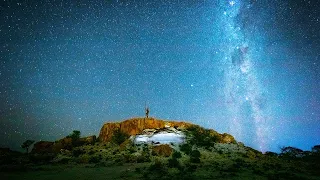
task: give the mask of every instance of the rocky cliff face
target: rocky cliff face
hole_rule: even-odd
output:
[[[119,129],[123,132],[130,135],[135,135],[140,134],[146,129],[159,129],[164,128],[167,126],[179,128],[187,128],[193,125],[194,124],[183,122],[168,121],[153,119],[155,118],[133,118],[135,119],[131,119],[121,122],[112,122],[104,124],[102,128],[101,129],[99,136],[99,140],[103,142],[110,142],[113,135],[114,130]]]
[[[34,153],[49,153],[53,152],[54,144],[54,142],[44,141],[40,141],[35,143],[33,148],[31,152]]]
[[[95,136],[91,136],[80,138],[77,142],[73,142],[72,138],[68,137],[63,138],[54,142],[44,141],[40,141],[34,144],[34,146],[31,152],[34,153],[59,153],[61,149],[71,150],[73,147],[83,145],[90,144],[94,144],[96,140],[96,136],[94,135]]]

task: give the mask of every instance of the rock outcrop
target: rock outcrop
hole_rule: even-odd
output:
[[[154,146],[152,150],[152,154],[159,156],[168,157],[172,154],[173,150],[168,144],[161,144],[163,145]]]
[[[159,120],[152,118],[136,118],[132,119],[126,120],[122,122],[112,122],[104,124],[102,128],[101,129],[99,136],[99,140],[102,142],[110,142],[112,138],[114,130],[119,129],[123,132],[129,135],[134,135],[141,134],[146,129],[159,129],[164,128],[170,126],[170,127],[183,128],[187,128],[193,125],[193,124],[185,122],[181,122],[169,121]]]
[[[63,138],[54,142],[44,141],[40,141],[35,143],[33,149],[32,148],[32,153],[58,153],[62,150],[61,149],[67,150],[71,150],[74,148],[72,147],[84,145],[93,144],[96,142],[96,136],[94,135],[92,136],[84,137],[79,139],[77,142],[73,142],[72,138],[68,137]]]
[[[53,150],[54,142],[44,141],[40,141],[35,143],[33,148],[31,152],[34,153],[49,153],[53,152]]]
[[[79,139],[81,145],[86,145],[91,144],[92,145],[96,142],[96,138],[97,139],[95,135],[91,136],[85,137]]]
[[[221,135],[221,142],[224,143],[236,143],[236,140],[235,139],[232,135],[225,133]]]

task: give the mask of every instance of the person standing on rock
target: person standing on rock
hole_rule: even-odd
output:
[[[149,116],[149,107],[146,107],[145,110],[146,118],[150,117]]]

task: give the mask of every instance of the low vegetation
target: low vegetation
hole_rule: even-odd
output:
[[[115,130],[112,142],[106,143],[97,142],[86,144],[80,146],[76,143],[71,143],[69,148],[61,150],[57,153],[31,153],[27,155],[20,153],[11,152],[7,149],[1,149],[0,164],[1,162],[0,171],[5,179],[39,179],[50,179],[48,172],[53,172],[58,179],[63,179],[67,172],[77,174],[83,174],[77,179],[104,179],[101,177],[109,177],[113,179],[185,179],[189,180],[196,179],[319,179],[320,175],[319,171],[320,167],[320,145],[314,146],[311,151],[306,151],[293,147],[285,147],[281,148],[280,153],[270,152],[263,153],[245,146],[241,143],[221,143],[221,137],[217,135],[212,131],[197,127],[185,129],[187,136],[187,140],[185,144],[168,144],[162,145],[134,144],[128,140],[129,136],[119,130]],[[76,142],[80,140],[80,132],[74,131],[67,137]],[[13,172],[28,172],[31,175],[15,173]],[[56,141],[60,143],[70,143],[70,141]],[[25,148],[30,147],[31,142],[27,142]],[[103,173],[108,171],[108,175]],[[85,174],[89,172],[92,174]]]

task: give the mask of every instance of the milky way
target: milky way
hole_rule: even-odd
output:
[[[248,37],[245,36],[241,24],[237,22],[237,18],[242,15],[240,11],[244,11],[251,8],[252,5],[248,3],[244,4],[240,1],[221,1],[220,4],[222,8],[220,12],[222,19],[221,28],[222,26],[225,33],[224,45],[219,53],[223,53],[223,58],[221,58],[221,67],[223,68],[225,85],[223,90],[225,98],[226,106],[228,108],[231,119],[231,123],[229,125],[230,132],[239,139],[243,139],[244,134],[255,133],[250,135],[254,143],[257,144],[260,150],[265,150],[266,133],[268,133],[268,128],[266,124],[266,114],[261,104],[262,97],[261,90],[261,86],[256,74],[254,65],[257,60],[254,59],[255,48],[255,44],[251,43]]]
[[[21,143],[27,139],[52,141],[64,137],[77,128],[83,136],[97,134],[104,123],[144,116],[145,101],[150,106],[150,116],[162,119],[191,121],[204,127],[231,134],[246,145],[264,151],[268,150],[279,151],[280,146],[293,146],[304,149],[309,149],[316,144],[320,144],[320,96],[319,92],[320,70],[320,13],[317,1],[300,0],[296,1],[264,0],[169,0],[118,0],[102,1],[98,0],[86,1],[19,1],[7,0],[0,3],[0,130],[0,146],[20,149]]]

